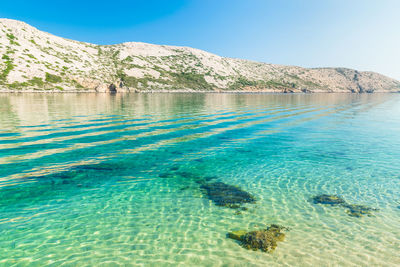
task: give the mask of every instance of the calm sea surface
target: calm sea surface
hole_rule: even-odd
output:
[[[399,266],[400,260],[400,94],[349,95],[345,94],[285,95],[207,94],[0,94],[0,266],[274,266]],[[230,230],[261,230],[272,223],[289,227],[285,241],[281,242],[272,254],[248,250],[225,236]],[[256,203],[243,205],[249,209],[242,211],[215,205],[201,189],[201,184],[215,182],[238,186],[255,197]],[[339,195],[349,203],[380,209],[360,218],[349,216],[344,207],[316,204],[309,200],[319,194]]]

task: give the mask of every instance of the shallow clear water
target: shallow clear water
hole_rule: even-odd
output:
[[[299,95],[193,94],[140,94],[118,95],[96,94],[1,94],[0,99],[0,266],[129,266],[133,265],[160,266],[393,266],[400,264],[400,95],[391,94],[357,95],[341,94]],[[273,254],[243,249],[237,242],[226,237],[227,232],[240,229],[247,230],[263,229],[272,222],[291,228]],[[258,202],[244,205],[249,209],[238,215],[234,209],[217,206],[200,190],[199,179],[211,179],[240,187],[254,196]],[[379,209],[370,216],[359,218],[349,216],[343,208],[312,203],[309,199],[318,194],[338,194],[350,203],[360,204]]]

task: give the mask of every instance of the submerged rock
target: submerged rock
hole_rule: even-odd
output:
[[[244,230],[236,230],[238,231],[233,231],[228,233],[227,236],[229,238],[234,239],[238,241],[242,241],[243,236],[248,233]]]
[[[349,216],[356,217],[361,217],[365,215],[370,216],[372,216],[372,211],[376,211],[379,209],[375,209],[364,205],[350,204],[349,204],[342,205],[347,208],[346,212]]]
[[[214,180],[218,178],[217,176],[206,176],[205,175],[204,180],[208,182],[209,181]]]
[[[361,217],[365,215],[372,216],[372,211],[376,211],[379,209],[372,208],[364,205],[354,204],[350,204],[340,197],[335,195],[331,195],[323,194],[322,195],[318,195],[312,198],[313,202],[316,204],[321,204],[336,205],[341,206],[347,209],[346,212],[349,216],[356,217]]]
[[[235,240],[240,241],[241,246],[247,249],[256,250],[260,250],[264,252],[272,252],[277,246],[277,242],[283,241],[286,235],[281,231],[288,230],[288,228],[273,224],[266,229],[247,232],[243,230],[235,231],[228,233],[227,237]]]
[[[72,168],[73,170],[82,171],[90,170],[97,171],[111,171],[116,170],[125,169],[128,167],[126,166],[122,166],[121,164],[105,163],[97,163],[99,164],[95,164],[79,165]]]
[[[195,176],[193,173],[186,171],[177,171],[176,174],[184,178],[196,178],[196,174]]]
[[[181,191],[190,189],[190,186],[185,186],[179,189],[181,190]]]
[[[177,165],[170,167],[170,170],[173,171],[177,171],[179,168],[179,166],[175,166]]]
[[[201,184],[201,189],[205,192],[206,196],[211,200],[218,206],[222,206],[230,208],[235,209],[241,208],[240,204],[249,203],[255,203],[255,198],[249,193],[241,189],[240,187],[227,184],[220,182],[215,182],[213,183]]]
[[[336,195],[321,194],[323,195],[318,195],[312,198],[313,202],[316,204],[321,204],[338,205],[344,204],[346,203],[345,200],[340,197]]]
[[[174,176],[174,174],[172,173],[166,172],[162,172],[164,173],[160,173],[158,176],[161,178],[173,178]]]

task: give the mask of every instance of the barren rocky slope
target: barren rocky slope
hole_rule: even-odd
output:
[[[114,45],[98,45],[65,39],[41,31],[23,22],[7,19],[0,19],[0,90],[66,90],[128,91],[168,90],[207,91],[236,91],[299,92],[400,92],[400,82],[374,72],[364,72],[343,68],[316,68],[310,69],[293,66],[286,66],[261,63],[239,59],[225,58],[194,48],[157,45],[133,42]]]

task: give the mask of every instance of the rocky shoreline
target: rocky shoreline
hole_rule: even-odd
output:
[[[63,91],[55,89],[56,90],[16,90],[0,89],[0,93],[13,93],[17,94],[26,93],[53,93],[57,94],[70,93],[85,93],[108,94],[113,94],[117,93],[119,94],[142,93],[150,94],[153,93],[172,93],[170,94],[179,93],[198,93],[205,94],[203,93],[214,94],[276,94],[293,95],[300,94],[298,95],[311,94],[347,94],[351,95],[358,94],[396,94],[400,93],[400,91],[395,91],[391,92],[385,91],[381,91],[370,93],[348,92],[326,92],[322,91],[316,92],[286,92],[270,90],[260,91],[239,91],[219,90],[214,91],[202,90],[203,91],[195,90],[185,90],[187,89],[179,90],[137,90],[118,92],[108,92],[110,91],[105,92],[97,91],[92,89],[84,90],[65,90]]]

